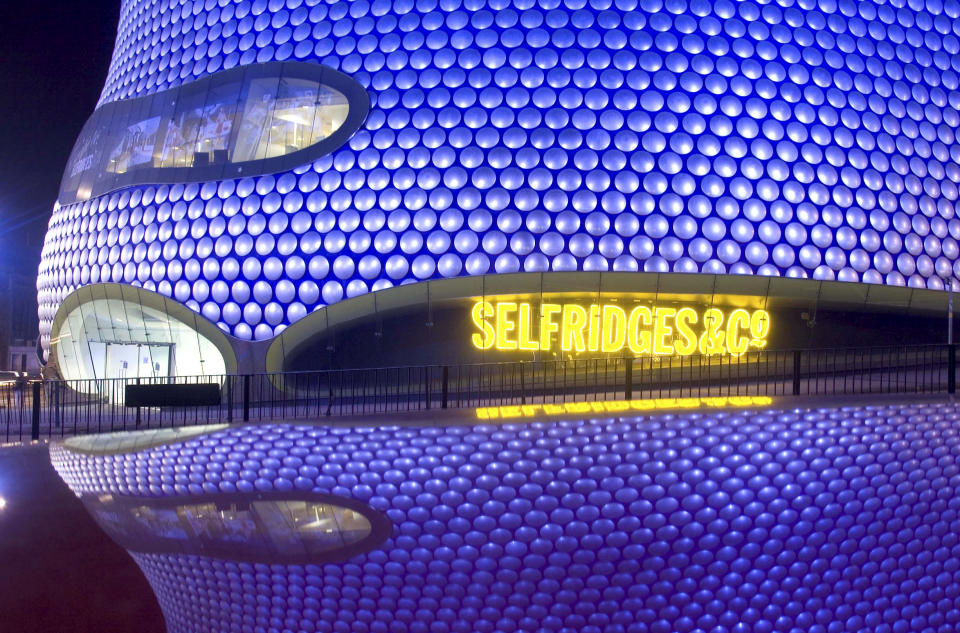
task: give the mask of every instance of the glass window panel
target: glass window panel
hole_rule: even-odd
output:
[[[250,80],[244,104],[242,116],[231,158],[231,162],[236,163],[259,159],[263,158],[268,140],[266,130],[272,111],[279,83],[279,78],[275,77]]]
[[[134,287],[122,286],[121,291],[123,299],[112,299],[122,304],[120,309],[124,312],[125,323],[127,331],[125,336],[123,342],[133,343],[138,342],[147,342],[150,340],[148,331],[141,312],[139,301],[139,295]]]
[[[107,170],[108,162],[108,148],[112,147],[117,141],[116,128],[126,124],[127,109],[125,104],[120,104],[115,108],[104,112],[96,144],[93,149],[95,169],[84,175],[84,188],[78,191],[78,195],[83,195],[85,199],[91,197],[95,191],[111,188],[116,181],[115,173]]]
[[[161,146],[160,166],[166,168],[184,168],[193,166],[197,140],[199,136],[204,106],[204,94],[185,94],[181,93],[177,101],[173,117],[166,129],[166,133]]]
[[[190,536],[185,528],[176,508],[152,508],[148,506],[142,506],[133,510],[134,525],[143,530],[152,531],[163,539],[186,540]]]
[[[153,167],[154,155],[158,141],[165,129],[161,130],[162,117],[159,106],[163,103],[155,99],[132,101],[132,109],[124,129],[120,130],[119,140],[110,150],[108,161],[108,170],[113,170],[123,180],[128,180],[131,172]]]
[[[59,346],[58,347],[58,363],[64,373],[72,372],[72,375],[81,375],[81,370],[78,362],[79,352],[78,348],[79,342],[79,337],[73,334],[80,326],[80,311],[74,310],[68,316],[61,329]]]
[[[239,81],[232,81],[228,83],[212,85],[207,95],[205,107],[202,112],[196,151],[198,160],[209,165],[223,164],[228,162],[228,152],[235,122],[242,85]],[[195,162],[195,166],[201,165]]]
[[[226,544],[234,544],[242,546],[252,543],[262,543],[262,536],[258,525],[249,509],[241,509],[235,506],[220,510],[221,521],[220,528],[220,539]]]
[[[313,126],[317,108],[317,82],[308,80],[285,77],[279,81],[277,97],[273,104],[272,115],[268,130],[268,141],[265,155],[261,158],[268,158],[292,153],[312,144]]]
[[[88,287],[82,290],[81,302],[76,310],[79,314],[79,328],[74,334],[78,341],[77,350],[77,364],[83,378],[98,378],[93,362],[89,346],[85,344],[91,339],[85,335],[88,325],[94,336],[93,340],[102,340],[95,322],[90,320],[90,316],[93,312],[92,305],[92,290]]]
[[[91,120],[91,129],[85,128],[72,153],[65,175],[65,189],[75,196],[77,200],[85,200],[90,198],[94,188],[96,177],[99,173],[100,157],[100,149],[106,141],[109,128],[109,120],[97,113]]]
[[[165,98],[155,98],[146,100],[148,107],[142,111],[143,121],[150,122],[146,128],[145,133],[153,130],[154,125],[151,121],[156,121],[156,129],[152,133],[152,137],[144,139],[143,145],[140,149],[134,166],[137,170],[148,174],[157,167],[160,159],[163,141],[166,137],[167,129],[171,123],[173,109],[173,101]]]
[[[164,93],[160,101],[161,121],[158,131],[157,143],[155,147],[153,167],[158,168],[168,168],[174,166],[173,150],[164,152],[167,147],[167,139],[175,140],[179,133],[171,130],[175,123],[176,106],[177,102],[176,92],[168,94]]]
[[[316,143],[330,136],[345,123],[349,110],[349,104],[345,95],[332,88],[320,86],[316,105],[310,144]]]
[[[105,170],[113,174],[125,174],[131,167],[131,156],[133,152],[133,144],[138,141],[137,134],[138,128],[143,122],[140,112],[148,103],[138,100],[129,105],[133,107],[128,108],[128,115],[122,125],[114,127],[115,132],[112,136],[110,144],[106,149],[107,159]]]
[[[130,340],[129,321],[126,317],[123,303],[118,301],[106,300],[105,291],[101,288],[101,298],[106,308],[105,314],[106,320],[106,325],[101,328],[100,335],[103,340],[116,341],[123,341]]]

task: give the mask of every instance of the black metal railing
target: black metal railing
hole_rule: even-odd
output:
[[[928,345],[774,351],[752,351],[738,357],[707,356],[616,358],[332,370],[250,375],[195,376],[158,379],[107,379],[0,385],[0,442],[79,434],[204,424],[320,419],[335,416],[442,409],[629,399],[796,395],[841,395],[895,393],[954,393],[956,389],[956,346]],[[130,384],[185,384],[212,383],[220,386],[220,402],[214,406],[125,407],[125,389]]]

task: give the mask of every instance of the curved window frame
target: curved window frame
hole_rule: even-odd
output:
[[[363,124],[370,110],[370,98],[364,87],[350,76],[327,66],[306,62],[270,62],[236,67],[156,93],[131,99],[106,103],[97,109],[86,122],[73,148],[61,182],[59,200],[61,206],[79,202],[130,186],[226,180],[288,171],[312,161],[341,147]],[[204,104],[207,95],[232,84],[239,84],[238,97],[246,92],[254,81],[275,78],[306,80],[337,91],[347,99],[348,114],[341,125],[328,136],[313,144],[289,153],[261,159],[187,167],[156,167],[149,165],[130,169],[124,173],[112,173],[107,170],[109,155],[116,142],[129,127],[172,112],[193,102]],[[77,168],[88,161],[90,166]],[[87,192],[83,187],[92,182]],[[241,117],[238,106],[237,121]]]

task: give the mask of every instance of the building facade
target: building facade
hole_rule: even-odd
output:
[[[960,97],[960,5],[954,2],[775,2],[616,0],[187,1],[124,0],[114,56],[102,97],[71,154],[45,243],[38,283],[41,344],[46,363],[65,378],[133,377],[382,364],[595,354],[741,353],[739,349],[881,342],[909,338],[941,342],[947,292],[957,272]],[[700,340],[711,327],[726,338],[716,349]]]

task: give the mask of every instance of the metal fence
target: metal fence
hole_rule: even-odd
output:
[[[738,357],[705,356],[618,358],[334,370],[272,374],[178,377],[159,380],[111,379],[60,381],[0,386],[0,437],[9,442],[77,434],[202,424],[318,419],[334,416],[441,409],[626,399],[783,395],[844,395],[882,393],[954,393],[956,385],[956,346],[930,345],[776,351],[752,351]],[[171,384],[216,383],[221,389],[219,405],[197,407],[125,407],[125,392],[128,384]]]

